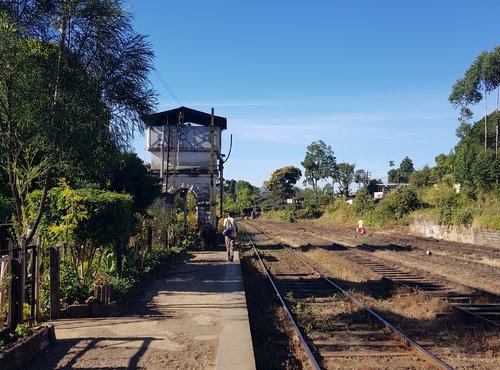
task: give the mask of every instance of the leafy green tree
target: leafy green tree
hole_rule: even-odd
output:
[[[482,190],[490,190],[495,183],[500,179],[500,169],[499,162],[495,159],[494,154],[486,152],[479,147],[481,146],[466,140],[457,145],[455,152],[454,169],[453,173],[455,180],[464,186],[468,186],[475,191]]]
[[[355,166],[354,164],[350,164],[346,162],[338,163],[338,175],[337,180],[339,184],[339,194],[348,197],[349,195],[349,190],[350,186],[354,180],[354,174]]]
[[[454,159],[454,153],[450,153],[448,156],[442,153],[435,157],[436,166],[432,168],[432,178],[437,182],[447,175],[451,175],[453,173]]]
[[[461,111],[459,121],[460,122],[458,127],[456,130],[456,134],[459,138],[463,138],[471,132],[471,127],[470,120],[472,119],[473,115],[472,111],[469,108],[465,107],[461,107]]]
[[[361,216],[365,213],[373,209],[374,205],[372,201],[372,197],[368,191],[367,187],[362,187],[356,192],[356,196],[353,200],[352,204],[354,208],[357,215]]]
[[[314,193],[318,193],[318,181],[329,178],[335,178],[336,174],[336,159],[333,151],[330,145],[325,144],[321,139],[317,142],[314,142],[308,146],[304,161],[300,163],[305,169],[304,177],[305,176],[304,184],[308,184],[312,185]]]
[[[372,179],[368,182],[367,189],[367,190],[372,197],[376,191],[377,193],[378,189],[377,184],[381,184],[383,180],[379,179]]]
[[[494,122],[495,122],[495,158],[498,159],[499,137],[499,126],[500,118],[498,112],[499,112],[500,90],[500,46],[496,46],[492,51],[486,61],[485,70],[485,78],[491,86],[491,88],[497,90],[496,115]]]
[[[400,182],[404,183],[408,183],[410,175],[415,171],[413,163],[411,159],[407,156],[402,160],[402,161],[399,168],[399,178]]]
[[[422,189],[426,187],[431,186],[433,183],[432,175],[432,171],[430,167],[426,165],[420,170],[413,171],[409,178],[409,181],[410,185],[417,189]]]
[[[9,50],[9,54],[0,56],[0,64],[5,67],[0,69],[0,142],[3,167],[8,177],[17,217],[16,227],[19,240],[26,238],[27,243],[33,237],[43,210],[46,193],[50,186],[53,174],[60,176],[65,173],[88,172],[102,167],[108,152],[102,147],[112,148],[113,144],[110,138],[107,125],[102,123],[108,115],[99,97],[95,95],[94,83],[88,75],[80,73],[81,65],[78,60],[69,57],[64,74],[64,83],[60,82],[58,102],[61,104],[54,108],[50,77],[54,72],[54,66],[57,56],[57,48],[51,44],[44,44],[32,39],[26,40],[18,37],[17,32],[8,34],[17,41]],[[39,212],[39,217],[35,218],[28,234],[26,207],[27,194],[35,188],[43,189]],[[10,26],[5,19],[0,19],[4,26],[2,33]],[[62,116],[67,118],[67,126],[61,124]],[[71,96],[71,104],[67,99]]]
[[[109,190],[120,193],[125,192],[133,196],[134,207],[134,211],[143,213],[151,205],[154,200],[160,196],[160,185],[158,176],[152,173],[136,153],[126,152],[118,155],[114,162],[111,172]]]
[[[408,183],[410,175],[414,170],[413,162],[407,155],[402,161],[398,169],[391,169],[388,173],[388,183]]]
[[[393,218],[397,220],[401,220],[405,218],[408,214],[416,209],[420,206],[420,202],[417,194],[415,190],[410,186],[401,185],[397,187],[394,191],[390,192],[384,200],[380,204],[382,209],[381,213],[387,213],[391,214]]]
[[[396,183],[398,178],[398,171],[392,168],[395,166],[395,161],[391,160],[390,159],[389,164],[390,169],[387,173],[388,177],[387,181],[389,182],[387,183]]]
[[[258,193],[258,189],[252,185],[247,181],[242,180],[238,180],[235,187],[236,191],[236,204],[238,205],[240,212],[244,208],[248,208],[252,207],[255,203],[257,198]]]
[[[286,200],[293,197],[295,193],[294,186],[302,175],[301,170],[293,166],[285,166],[287,167],[280,168],[273,172],[270,179],[265,182],[265,185],[269,191],[269,200],[272,204],[272,208],[276,210],[286,202]]]
[[[323,197],[320,193],[319,195],[310,188],[305,188],[301,194],[304,198],[301,206],[301,209],[296,212],[297,217],[306,219],[315,218],[321,215],[321,199],[326,200],[326,202],[329,202],[329,198],[327,194]],[[292,207],[296,207],[293,204]]]
[[[360,170],[356,170],[354,176],[354,181],[357,185],[358,183],[358,188],[365,184],[365,182],[367,179],[367,174],[365,170],[363,169],[358,169]]]
[[[120,194],[94,189],[82,189],[72,190],[63,182],[60,187],[51,189],[48,193],[46,210],[41,220],[42,227],[40,229],[42,237],[47,244],[58,243],[67,243],[69,253],[74,270],[79,272],[80,279],[88,285],[95,271],[95,267],[92,263],[98,252],[106,244],[114,247],[117,260],[118,271],[121,272],[121,264],[122,248],[129,236],[132,218],[132,197],[127,194]],[[28,198],[28,210],[32,218],[36,217],[41,199],[42,192],[38,190],[30,194]]]
[[[388,183],[393,183],[391,184],[398,183],[399,183],[399,169],[390,169],[388,172]]]
[[[478,121],[468,127],[461,137],[453,152],[446,156],[442,154],[436,158],[436,166],[433,170],[435,177],[442,178],[444,174],[452,174],[456,182],[468,188],[473,193],[483,190],[487,191],[494,188],[500,179],[499,172],[500,163],[496,156],[494,140],[494,127],[500,115],[499,112],[494,112],[488,116],[488,146],[486,152],[483,145],[484,127],[484,121]]]
[[[230,197],[231,197],[234,202],[236,199],[236,185],[237,181],[235,180],[224,180],[224,193],[225,193]]]
[[[467,69],[463,78],[458,80],[452,87],[452,91],[449,97],[449,101],[455,106],[466,107],[471,104],[477,104],[484,98],[485,105],[484,126],[484,149],[486,152],[488,145],[488,97],[489,93],[500,86],[500,47],[496,47],[491,53],[484,51],[478,55],[471,66]],[[495,153],[498,158],[498,121],[496,121],[495,144]],[[498,101],[496,110],[498,111]]]
[[[125,146],[136,128],[143,129],[141,116],[152,112],[154,94],[146,82],[153,54],[144,37],[133,32],[131,15],[118,0],[93,1],[89,0],[72,1],[62,0],[50,2],[29,0],[24,2],[4,1],[0,4],[0,139],[2,160],[8,175],[16,210],[18,239],[28,242],[33,238],[43,213],[47,192],[54,174],[59,176],[76,168],[83,171],[86,166],[74,166],[83,158],[96,160],[114,145]],[[35,188],[43,189],[38,215],[28,229],[25,209],[27,194]],[[93,135],[94,146],[88,147],[83,140]]]

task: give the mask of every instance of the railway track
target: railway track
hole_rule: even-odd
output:
[[[404,286],[416,291],[422,292],[430,296],[445,300],[450,303],[453,308],[469,315],[474,318],[479,320],[487,325],[492,325],[496,327],[500,327],[500,297],[496,295],[476,289],[457,284],[423,270],[398,265],[393,262],[374,256],[370,248],[364,248],[360,249],[343,248],[338,249],[332,252],[348,260],[365,267],[385,278],[399,285]],[[307,238],[307,244],[313,245],[314,241],[312,233],[302,227],[298,229],[304,233],[309,234]],[[392,246],[392,248],[413,248],[407,244],[406,246]],[[353,244],[349,240],[346,245]]]
[[[288,248],[277,243],[263,246],[262,240],[271,238],[258,231],[252,230],[259,238],[259,247],[248,237],[280,300],[287,305],[286,312],[292,311],[294,315],[289,315],[291,319],[298,318],[298,324],[293,324],[299,332],[298,336],[302,339],[305,350],[311,357],[311,362],[316,369],[343,368],[356,369],[377,368],[426,369],[431,368],[452,369],[422,345],[439,350],[432,342],[418,344],[405,335],[321,273],[310,264]]]
[[[440,277],[434,276],[424,271],[396,266],[389,262],[370,255],[365,252],[361,252],[354,250],[336,251],[336,253],[351,261],[368,268],[395,283],[426,294],[430,296],[442,299],[449,302],[451,306],[487,323],[495,326],[500,327],[500,297],[474,289],[458,286],[445,280]]]

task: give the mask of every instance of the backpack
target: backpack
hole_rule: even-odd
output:
[[[222,232],[222,234],[225,236],[229,236],[231,235],[233,231],[233,227],[231,223],[229,222],[226,228],[226,230],[225,228]]]

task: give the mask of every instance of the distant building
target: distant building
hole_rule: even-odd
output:
[[[382,199],[391,191],[395,189],[399,186],[406,186],[410,184],[404,183],[399,183],[401,184],[393,183],[384,184],[382,183],[377,183],[376,186],[376,190],[374,193],[373,198],[376,202]]]

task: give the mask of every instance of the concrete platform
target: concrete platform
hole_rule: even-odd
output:
[[[56,343],[30,363],[25,369],[56,369],[60,368],[89,369],[97,368],[116,369],[179,369],[250,370],[255,369],[255,364],[244,289],[239,261],[239,254],[235,253],[234,262],[226,262],[226,252],[218,251],[191,252],[192,257],[184,263],[172,267],[166,278],[155,281],[133,307],[129,315],[119,317],[75,319],[55,321]]]

